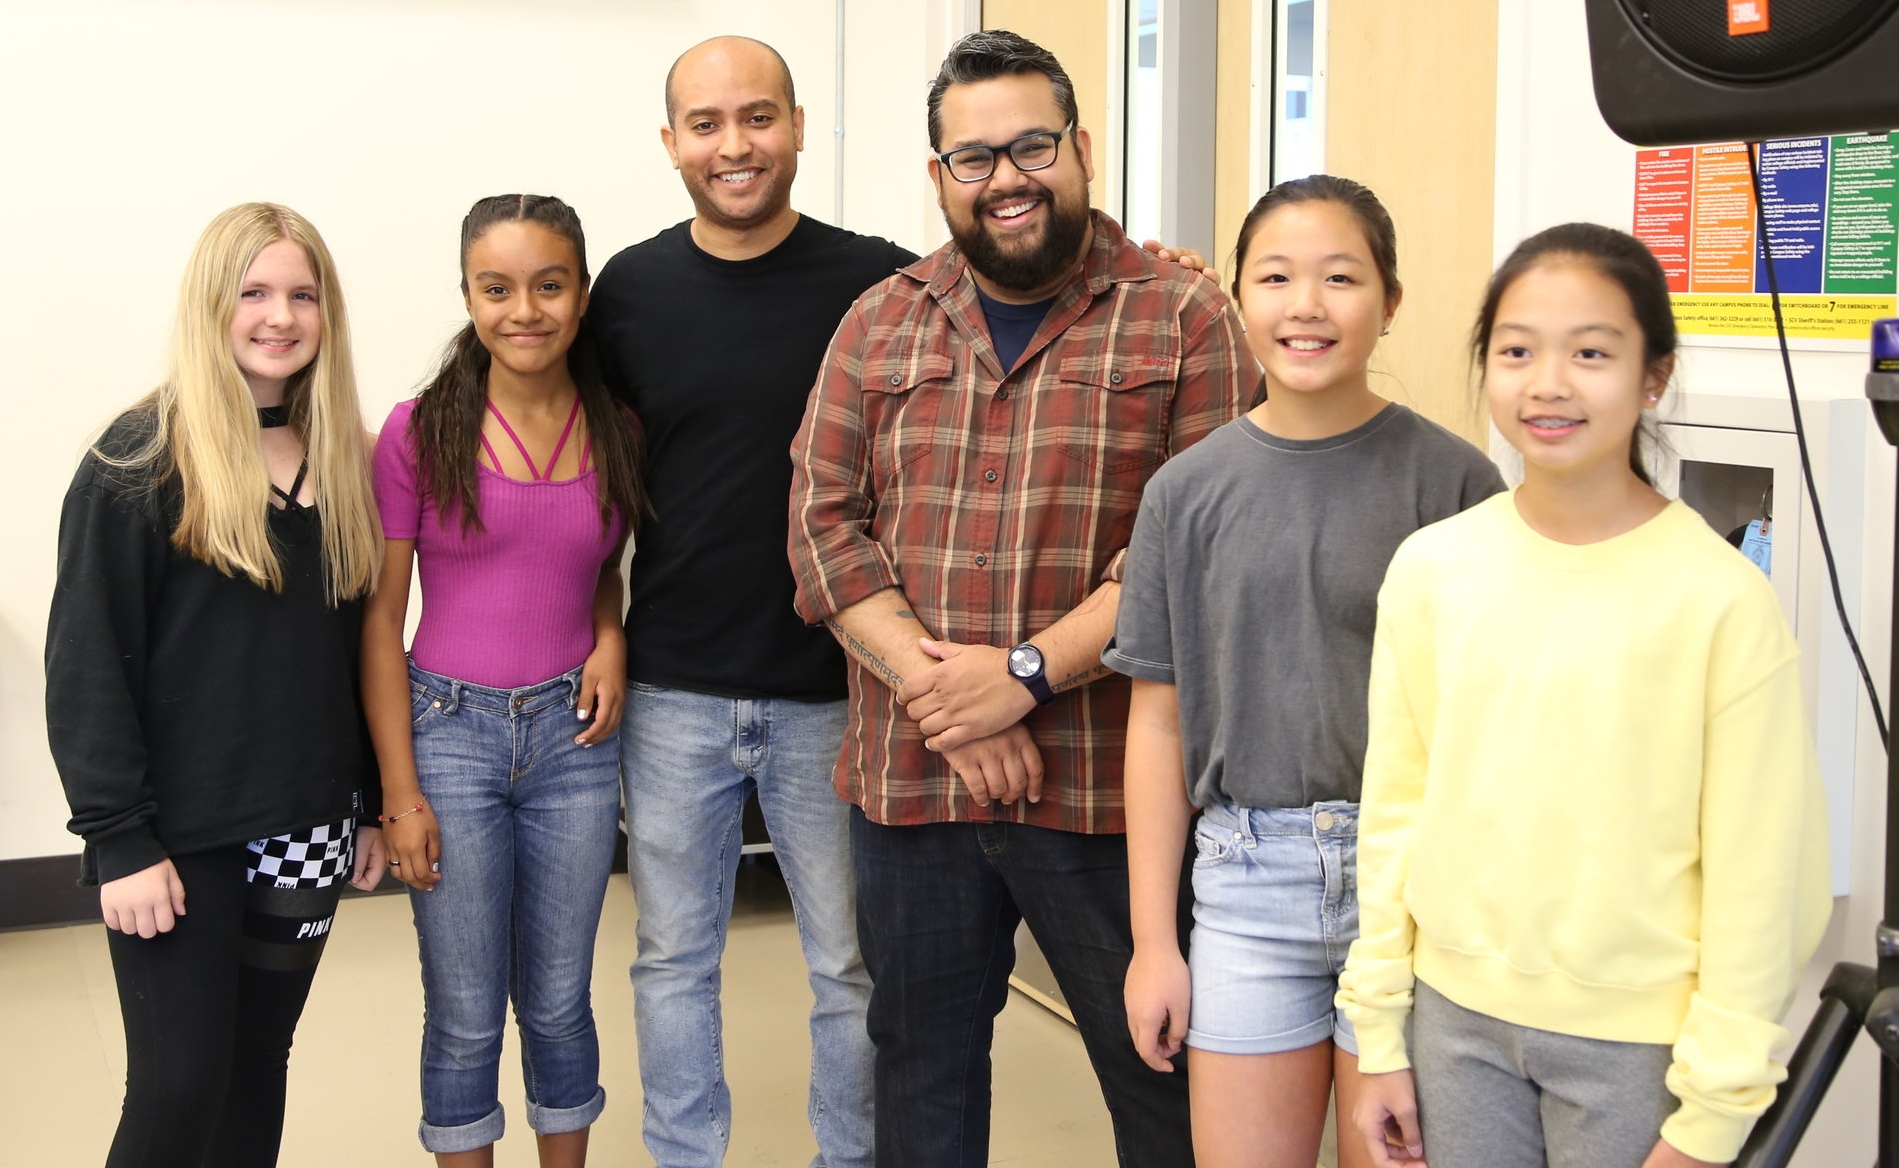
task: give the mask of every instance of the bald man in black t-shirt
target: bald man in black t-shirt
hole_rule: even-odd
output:
[[[636,410],[647,433],[647,486],[658,517],[642,529],[631,567],[627,634],[630,689],[620,740],[630,842],[629,867],[640,912],[633,974],[647,1146],[662,1168],[718,1165],[728,1140],[731,1104],[722,1064],[719,966],[730,915],[744,800],[755,789],[792,899],[815,1000],[810,1111],[821,1162],[832,1168],[868,1168],[872,1158],[872,1049],[863,1021],[870,987],[857,946],[846,811],[830,785],[845,720],[845,660],[828,630],[808,628],[792,609],[794,584],[786,553],[790,447],[830,338],[856,296],[917,257],[899,246],[804,218],[789,203],[804,126],[788,69],[770,47],[742,38],[718,38],[687,51],[669,73],[664,142],[692,198],[696,215],[613,257],[594,284],[588,319],[600,338],[609,384]]]

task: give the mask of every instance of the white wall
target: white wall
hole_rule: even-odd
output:
[[[808,121],[794,205],[834,222],[836,0],[343,0],[265,8],[232,0],[0,0],[0,107],[10,111],[0,209],[8,243],[0,306],[12,340],[0,348],[0,496],[0,757],[0,860],[77,851],[43,732],[42,650],[60,500],[79,456],[99,427],[161,376],[177,281],[198,231],[222,207],[256,198],[286,203],[313,219],[335,253],[351,310],[361,394],[372,426],[413,389],[461,318],[456,251],[459,219],[478,196],[520,190],[561,195],[582,213],[596,269],[615,251],[691,214],[689,202],[658,141],[663,75],[677,53],[706,36],[738,32],[773,43],[789,60]],[[925,175],[924,86],[967,16],[962,0],[848,0],[844,225],[924,250],[944,237]]]
[[[1549,226],[1583,218],[1630,230],[1634,198],[1633,147],[1617,139],[1602,121],[1594,103],[1583,6],[1534,0],[1499,0],[1496,252],[1500,260],[1522,237]],[[1835,901],[1834,919],[1786,1023],[1798,1033],[1813,1012],[1820,983],[1837,960],[1871,964],[1884,872],[1885,759],[1869,716],[1860,717],[1849,867],[1853,894]],[[1836,547],[1854,540],[1861,550],[1860,606],[1852,616],[1884,702],[1889,660],[1894,468],[1893,451],[1868,424],[1863,522],[1856,529],[1832,531]],[[1862,1039],[1818,1115],[1795,1162],[1796,1168],[1836,1168],[1873,1163],[1875,1152],[1877,1061],[1870,1041]],[[1689,345],[1684,348],[1678,391],[1685,395],[1708,394],[1786,398],[1778,352]],[[1810,423],[1824,410],[1818,403],[1862,396],[1865,353],[1795,352],[1795,375]],[[1851,510],[1855,501],[1822,497],[1830,512]]]

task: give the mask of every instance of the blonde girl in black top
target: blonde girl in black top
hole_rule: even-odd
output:
[[[48,735],[73,813],[69,828],[84,838],[83,880],[98,884],[127,1035],[127,1095],[107,1165],[274,1165],[283,1118],[286,1056],[344,880],[369,889],[383,871],[374,774],[356,694],[361,597],[375,584],[383,544],[367,477],[367,447],[353,381],[346,316],[330,252],[309,222],[283,206],[250,202],[216,216],[196,245],[182,283],[166,380],[112,423],[84,458],[62,507],[57,580],[46,646]]]

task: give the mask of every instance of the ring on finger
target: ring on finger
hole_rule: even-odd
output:
[[[401,866],[401,862],[398,860],[392,860],[388,862],[388,867],[397,867]]]

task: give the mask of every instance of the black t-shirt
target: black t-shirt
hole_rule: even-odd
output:
[[[1012,370],[1055,302],[1054,297],[1030,304],[1015,304],[994,299],[976,287],[977,293],[991,338],[1005,372]]]
[[[600,340],[608,385],[639,414],[647,440],[647,485],[657,517],[639,530],[629,578],[628,669],[632,681],[722,696],[833,700],[847,695],[843,656],[827,629],[807,627],[792,609],[794,583],[787,557],[787,511],[791,474],[789,451],[830,339],[857,296],[918,257],[888,241],[843,230],[805,217],[770,253],[734,262],[713,257],[692,242],[689,220],[619,253],[602,269],[593,287],[588,319]]]

